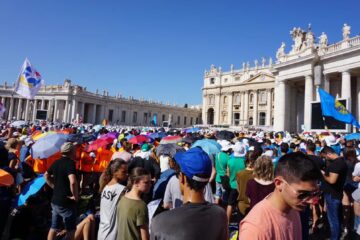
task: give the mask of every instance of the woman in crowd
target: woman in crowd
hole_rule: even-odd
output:
[[[130,191],[125,194],[120,200],[117,209],[117,239],[120,240],[139,240],[137,239],[145,240],[149,239],[148,216],[148,211],[146,203],[141,199],[141,194],[149,192],[151,185],[151,178],[149,172],[144,169],[140,167],[137,167],[132,170],[128,180],[128,186],[127,186]]]
[[[101,194],[100,211],[100,221],[98,233],[98,239],[115,239],[117,232],[117,225],[116,210],[119,198],[126,187],[119,183],[126,181],[127,177],[127,163],[123,160],[119,159],[115,159],[110,162],[105,171],[102,175],[100,179],[101,180],[100,187]]]
[[[273,182],[274,170],[273,164],[271,158],[265,155],[261,156],[255,161],[253,174],[255,179],[251,179],[247,182],[246,189],[246,194],[250,201],[250,209],[255,205],[262,200],[269,194],[274,191],[275,186]]]

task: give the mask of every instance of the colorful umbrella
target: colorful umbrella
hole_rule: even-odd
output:
[[[197,127],[193,127],[195,128],[189,128],[185,129],[185,132],[188,133],[192,133],[200,131],[201,129]]]
[[[360,138],[360,133],[353,133],[345,135],[344,139],[348,141],[353,140],[359,140]]]
[[[234,137],[235,139],[235,134],[232,132],[226,130],[222,130],[222,131],[217,132],[215,136],[218,140],[227,140],[229,141],[233,139]]]
[[[67,141],[68,135],[58,133],[56,134],[50,134],[44,137],[43,137],[37,141],[32,145],[32,156],[35,160],[37,158],[39,159],[43,159],[47,158],[60,151],[61,146]]]
[[[4,186],[8,187],[12,185],[13,183],[14,185],[14,179],[12,175],[8,172],[2,169],[0,169],[0,186]]]
[[[157,132],[149,134],[149,137],[153,139],[166,137],[168,135],[164,132]]]
[[[176,144],[174,143],[170,143],[168,144],[160,144],[156,149],[156,154],[157,156],[164,155],[168,155],[172,157],[179,151],[183,151],[185,150]]]
[[[86,151],[89,152],[94,151],[102,147],[104,147],[109,144],[113,143],[114,138],[110,137],[103,137],[105,138],[100,138],[94,141],[90,144],[87,146]]]
[[[179,142],[181,142],[182,138],[181,136],[168,136],[163,138],[162,138],[160,142],[160,144],[164,144],[175,143],[175,144]]]
[[[28,183],[24,188],[18,197],[17,205],[19,206],[24,205],[27,199],[32,195],[36,194],[45,184],[45,178],[42,176],[44,175],[39,175],[38,177]]]
[[[56,134],[56,132],[54,131],[49,131],[47,132],[46,132],[34,135],[32,137],[33,140],[36,141],[44,137],[52,134]]]
[[[191,147],[191,148],[196,147],[201,147],[209,156],[211,155],[215,155],[221,151],[221,145],[214,140],[210,139],[200,139],[202,140],[197,140]]]
[[[150,141],[149,140],[149,138],[147,136],[143,135],[138,135],[136,136],[135,136],[130,139],[129,140],[130,143],[135,144],[140,144],[146,142]]]

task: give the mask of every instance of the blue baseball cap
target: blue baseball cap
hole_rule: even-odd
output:
[[[180,152],[176,153],[174,157],[179,166],[180,166],[181,172],[185,174],[189,178],[199,182],[208,182],[212,171],[212,166],[211,161],[207,153],[202,150],[201,148],[197,147],[193,148],[190,148],[188,151],[184,152]],[[209,176],[206,178],[197,176],[196,175],[201,174]]]

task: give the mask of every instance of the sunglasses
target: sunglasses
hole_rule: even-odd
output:
[[[297,196],[298,200],[305,201],[305,200],[309,200],[313,198],[318,197],[322,194],[322,192],[321,190],[311,191],[302,191],[304,190],[299,191],[294,189],[287,181],[283,180],[292,190]]]

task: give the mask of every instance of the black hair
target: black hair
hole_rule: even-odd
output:
[[[324,155],[329,154],[336,154],[336,151],[332,148],[328,146],[324,146],[321,151],[320,153],[322,154],[326,154]]]
[[[192,179],[188,177],[184,174],[182,174],[186,177],[187,183],[187,184],[189,187],[191,189],[198,192],[201,191],[203,191],[208,182],[200,182]],[[196,174],[197,177],[204,178],[209,178],[210,176],[206,174]]]
[[[322,176],[320,171],[309,157],[301,152],[295,152],[284,155],[280,158],[275,172],[275,177],[281,176],[290,183],[294,182],[305,181],[315,181],[320,180]]]
[[[245,160],[246,166],[251,167],[249,168],[253,168],[254,165],[256,160],[261,154],[259,154],[259,151],[248,151],[245,156]]]
[[[307,150],[313,152],[315,152],[316,148],[316,147],[315,143],[314,143],[310,141],[308,141],[306,147]]]
[[[286,143],[281,143],[280,147],[280,151],[283,153],[288,153],[289,149],[289,145]]]

